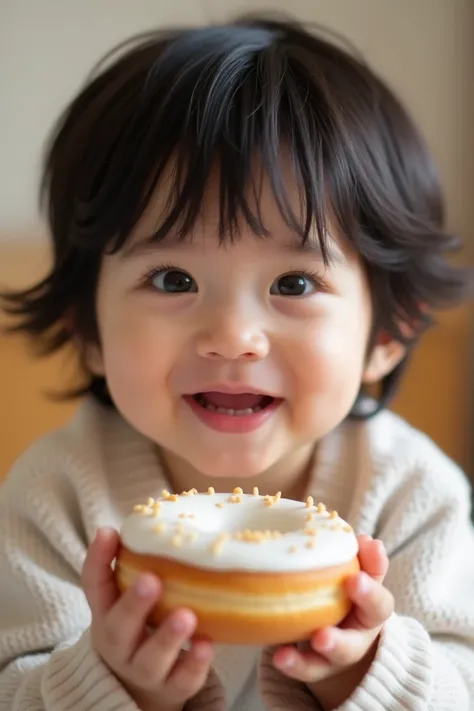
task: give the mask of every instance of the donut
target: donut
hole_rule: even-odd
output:
[[[251,494],[246,494],[238,487],[231,493],[216,493],[212,487],[204,494],[193,489],[178,495],[163,491],[161,497],[136,505],[121,527],[121,544],[115,563],[116,578],[119,589],[124,592],[143,573],[153,573],[161,579],[164,592],[150,615],[150,625],[157,625],[173,609],[183,606],[194,611],[198,621],[196,633],[218,643],[270,645],[306,640],[319,627],[339,624],[350,610],[350,602],[345,592],[345,580],[359,571],[357,539],[351,527],[334,511],[330,511],[321,503],[315,504],[311,496],[304,502],[282,498],[280,493],[264,496],[255,488]]]

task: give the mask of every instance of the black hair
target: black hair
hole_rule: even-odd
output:
[[[246,17],[225,25],[148,32],[123,43],[99,63],[85,86],[62,115],[47,148],[40,200],[47,211],[53,246],[53,266],[44,279],[26,290],[2,294],[4,309],[16,318],[13,329],[27,333],[47,352],[54,352],[76,337],[85,341],[98,339],[95,300],[102,254],[121,250],[146,207],[165,169],[175,160],[174,182],[168,209],[153,238],[160,240],[172,230],[183,238],[189,236],[200,213],[207,181],[216,163],[219,168],[220,241],[238,238],[238,226],[242,218],[258,237],[270,237],[257,207],[248,199],[255,187],[255,156],[267,176],[284,221],[304,243],[316,226],[324,258],[330,260],[324,229],[329,212],[344,237],[361,256],[371,284],[375,314],[374,333],[386,332],[410,346],[430,323],[432,310],[453,305],[465,296],[470,276],[446,259],[459,245],[459,240],[445,231],[443,197],[437,174],[425,142],[398,99],[357,53],[320,31],[314,32],[291,20]],[[294,213],[285,189],[281,163],[282,144],[289,151],[301,194],[304,215]],[[90,391],[102,402],[112,405],[104,379],[93,376],[85,367],[83,393]],[[376,410],[384,406],[392,397],[404,366],[404,362],[383,380]],[[359,398],[351,415],[362,417],[369,413]],[[406,337],[406,323],[414,336]]]

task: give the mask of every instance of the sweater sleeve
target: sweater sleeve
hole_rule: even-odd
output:
[[[384,584],[394,594],[397,611],[384,627],[374,663],[362,683],[337,711],[386,711],[448,711],[474,711],[474,533],[470,518],[470,492],[465,478],[449,460],[440,454],[429,463],[422,463],[399,481],[381,513],[375,535],[385,542],[390,561],[389,571]]]
[[[52,480],[43,483],[43,491],[39,493],[40,485],[14,471],[0,491],[0,711],[67,711],[137,711],[137,706],[91,647],[89,631],[90,615],[88,605],[80,585],[80,571],[86,550],[85,537],[64,507],[64,500],[75,513],[76,524],[80,521],[78,506],[70,489],[59,492],[47,486]]]

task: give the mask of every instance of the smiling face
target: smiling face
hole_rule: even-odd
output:
[[[263,186],[259,208],[272,238],[259,239],[244,225],[235,243],[219,247],[216,235],[219,215],[211,190],[190,240],[181,242],[168,238],[156,245],[146,240],[154,230],[163,206],[155,199],[122,252],[103,257],[96,304],[101,346],[89,348],[89,364],[96,374],[104,374],[115,406],[134,427],[161,446],[168,455],[209,478],[254,479],[284,461],[289,476],[304,452],[344,420],[353,405],[363,380],[377,380],[394,365],[394,353],[380,345],[367,360],[367,348],[372,326],[371,298],[365,271],[357,258],[334,236],[329,239],[332,263],[325,268],[316,239],[305,250],[290,232],[276,206],[268,185]]]

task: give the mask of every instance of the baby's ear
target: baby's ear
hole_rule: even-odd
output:
[[[406,354],[407,348],[404,344],[392,338],[389,334],[382,332],[379,336],[367,359],[363,373],[362,383],[366,385],[374,384],[379,382],[387,375],[402,361]]]
[[[101,349],[98,344],[90,343],[82,345],[83,353],[83,359],[86,366],[93,375],[101,377],[105,376],[104,362]]]

